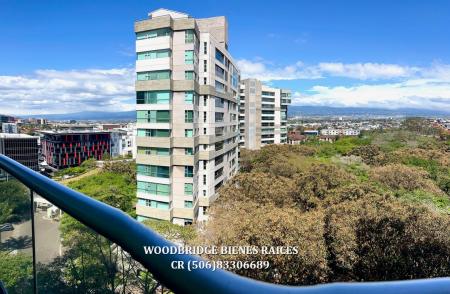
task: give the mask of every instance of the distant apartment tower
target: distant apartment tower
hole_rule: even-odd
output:
[[[39,171],[38,160],[38,137],[35,137],[24,134],[12,134],[0,133],[0,154],[3,154],[33,170]]]
[[[18,128],[17,123],[1,123],[2,130],[2,133],[6,133],[17,134],[18,132]]]
[[[58,169],[66,168],[81,165],[82,162],[88,159],[93,158],[97,160],[101,160],[105,154],[110,154],[110,144],[111,138],[109,132],[97,131],[43,131],[42,146],[42,152],[48,165]]]
[[[288,106],[291,102],[291,94],[290,90],[281,89],[269,87],[265,85],[260,81],[256,79],[246,79],[241,81],[240,88],[239,113],[240,143],[240,147],[253,150],[258,149],[267,144],[274,144],[287,143],[287,112]]]
[[[206,220],[208,207],[217,196],[217,189],[238,171],[238,118],[239,72],[228,51],[228,31],[225,16],[202,19],[195,19],[183,13],[162,9],[149,13],[149,19],[135,22],[137,60],[136,65],[137,79],[136,83],[137,105],[137,202],[136,210],[139,221],[150,218],[168,220],[180,225],[189,224],[196,220]]]

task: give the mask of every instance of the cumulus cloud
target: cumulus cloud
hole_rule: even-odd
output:
[[[117,68],[115,69],[93,69],[60,71],[62,70],[38,70],[28,76],[0,76],[0,113],[8,113],[17,115],[30,114],[65,113],[85,111],[124,111],[134,109],[134,68]]]
[[[290,65],[276,67],[271,65],[267,62],[261,61],[251,61],[246,59],[242,59],[237,61],[239,67],[244,78],[248,77],[257,78],[264,81],[279,80],[312,79],[320,79],[328,76],[341,77],[363,80],[374,80],[398,78],[402,78],[412,76],[418,72],[421,68],[404,66],[393,64],[371,63],[355,63],[347,64],[336,62],[323,62],[312,65],[306,65],[300,61]]]
[[[248,60],[238,60],[243,78],[250,77],[257,78],[270,83],[279,80],[316,80],[316,85],[293,94],[293,104],[304,105],[313,105],[343,107],[364,107],[397,108],[405,107],[414,108],[450,110],[450,65],[436,63],[426,67],[405,66],[394,64],[372,63],[356,63],[322,62],[317,64],[309,65],[299,62],[286,66],[277,67],[261,60],[253,62]],[[334,86],[328,86],[329,79],[337,77],[350,79],[344,85]]]
[[[330,87],[317,85],[301,93],[296,91],[293,95],[293,104],[343,107],[367,107],[388,108],[392,109],[397,108],[414,108],[427,109],[450,110],[450,82],[441,81],[437,82],[431,79],[416,79],[396,83],[366,84],[354,86],[340,86]]]
[[[343,107],[379,107],[388,108],[411,107],[430,109],[450,109],[450,65],[436,63],[426,67],[414,67],[391,64],[371,63],[353,63],[349,64],[324,62],[312,65],[307,65],[300,61],[286,66],[277,66],[261,58],[253,61],[243,59],[238,61],[243,78],[250,77],[258,78],[266,82],[275,84],[279,80],[311,80],[315,85],[307,88],[293,88],[293,105],[317,105]],[[0,75],[0,113],[18,115],[79,112],[84,111],[125,111],[135,109],[134,81],[135,77],[134,68],[124,68],[72,70],[38,70],[30,75]],[[351,80],[343,84],[330,86],[329,79],[334,77],[344,77]]]

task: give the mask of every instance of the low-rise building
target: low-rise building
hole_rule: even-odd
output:
[[[24,134],[20,134],[0,133],[0,154],[3,154],[20,163],[27,167],[36,171],[39,171],[38,160],[38,137],[31,136]]]
[[[299,144],[306,141],[307,140],[307,136],[300,133],[300,131],[289,131],[288,134],[288,141],[287,139],[288,144],[294,145]]]
[[[320,132],[321,135],[328,136],[358,136],[360,133],[360,131],[356,129],[322,129]]]
[[[101,161],[105,153],[110,155],[111,149],[111,136],[110,132],[96,131],[43,131],[42,148],[43,154],[48,165],[58,169],[76,166],[78,166],[84,161],[91,158]]]
[[[2,133],[18,134],[18,128],[17,123],[3,123],[1,124],[2,128]]]

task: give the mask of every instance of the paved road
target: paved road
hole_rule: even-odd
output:
[[[50,220],[46,218],[46,213],[39,211],[35,213],[36,252],[36,256],[37,262],[48,263],[61,254],[61,241],[59,228],[60,224],[59,221]],[[14,231],[2,232],[1,235],[2,247],[8,250],[12,250],[16,249],[20,251],[31,255],[31,220],[18,224],[14,224]]]

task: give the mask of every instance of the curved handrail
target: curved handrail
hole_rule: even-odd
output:
[[[4,170],[19,180],[25,185],[82,223],[120,246],[131,255],[134,259],[142,264],[163,284],[177,293],[298,293],[302,294],[357,293],[381,293],[385,294],[396,293],[420,294],[427,293],[439,294],[450,293],[450,278],[442,278],[402,281],[388,282],[344,283],[335,283],[313,286],[296,287],[271,284],[250,279],[222,270],[197,269],[192,271],[186,269],[175,270],[170,267],[171,261],[187,261],[203,260],[197,256],[178,254],[167,254],[163,255],[145,254],[143,246],[176,246],[175,244],[165,239],[126,214],[120,210],[75,191],[44,176],[3,155],[0,155],[0,168]]]

